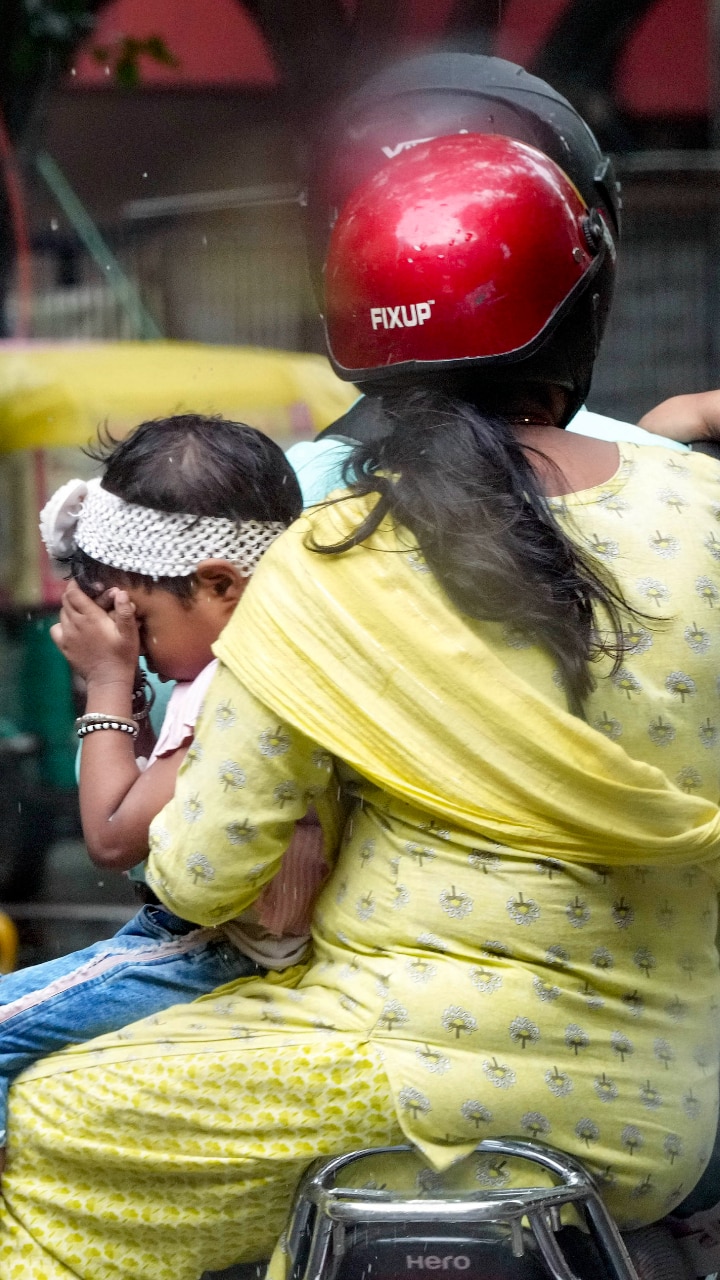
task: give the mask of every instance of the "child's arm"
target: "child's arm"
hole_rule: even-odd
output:
[[[130,870],[147,856],[149,827],[151,822],[172,797],[178,770],[186,754],[189,743],[155,762],[143,773],[135,766],[133,780],[128,784],[127,775],[112,777],[115,766],[114,756],[121,756],[120,747],[128,743],[127,735],[107,731],[93,734],[84,740],[80,777],[80,807],[84,838],[91,859],[97,866],[118,871]],[[97,749],[98,741],[102,736],[115,738],[118,745]]]
[[[89,854],[94,863],[107,869],[128,870],[142,860],[147,852],[149,823],[172,796],[177,772],[190,741],[143,773],[137,767],[132,736],[117,731],[101,730],[84,737],[80,773],[80,806],[83,831]],[[132,689],[140,650],[133,607],[124,592],[115,591],[107,612],[82,592],[75,583],[70,583],[65,593],[59,622],[52,630],[53,638],[76,671],[84,677],[87,687],[87,711],[132,718]]]
[[[717,438],[720,431],[720,390],[713,390],[707,392],[674,396],[656,406],[641,418],[638,425],[647,431],[683,442]]]

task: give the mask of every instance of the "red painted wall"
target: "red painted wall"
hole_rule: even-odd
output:
[[[621,102],[632,111],[647,115],[690,114],[700,115],[708,113],[710,101],[710,47],[708,5],[706,0],[659,0],[634,34],[619,68],[618,87]]]
[[[176,69],[165,67],[145,58],[141,60],[142,83],[154,86],[174,86],[186,84],[272,86],[279,81],[272,57],[260,32],[237,0],[114,0],[102,12],[95,34],[82,48],[76,61],[74,79],[80,84],[103,86],[112,79],[92,55],[92,47],[112,47],[124,36],[143,38],[159,34],[182,65]]]
[[[277,72],[264,38],[236,0],[115,0],[103,12],[91,46],[113,46],[124,34],[139,37],[160,34],[182,65],[176,70],[142,60],[143,83],[155,86],[194,84],[270,87],[278,82]],[[709,110],[709,46],[707,0],[658,0],[631,37],[618,71],[617,91],[622,105],[632,113],[642,115],[701,115]],[[570,0],[497,0],[503,14],[497,53],[520,63],[528,62]],[[452,6],[452,0],[401,0],[400,25],[412,47],[439,34]],[[93,58],[87,45],[78,56],[75,68],[75,82],[103,86],[111,78]]]
[[[710,57],[708,7],[707,0],[657,0],[631,37],[618,69],[617,90],[620,102],[629,112],[641,115],[702,115],[708,111],[710,91]],[[498,50],[500,55],[522,63],[530,59],[550,30],[557,16],[567,6],[568,0],[506,0]]]

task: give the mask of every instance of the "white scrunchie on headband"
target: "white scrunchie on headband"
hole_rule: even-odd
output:
[[[202,560],[213,558],[229,560],[245,576],[251,575],[265,551],[286,527],[283,522],[254,520],[238,522],[222,517],[205,517],[181,513],[170,513],[126,502],[103,488],[98,478],[87,482],[76,479],[68,482],[52,495],[40,514],[40,533],[50,556],[56,560],[66,557],[77,548],[104,565],[153,578],[190,576]]]

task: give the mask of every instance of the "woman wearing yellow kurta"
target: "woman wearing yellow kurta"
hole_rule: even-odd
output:
[[[458,399],[397,399],[392,433],[363,458],[386,472],[365,477],[356,495],[310,513],[272,547],[216,649],[221,662],[172,802],[153,825],[150,871],[155,890],[171,910],[218,927],[245,908],[275,873],[293,823],[313,804],[331,837],[339,798],[347,809],[346,836],[315,916],[313,964],[284,982],[242,983],[36,1065],[12,1089],[8,1164],[0,1229],[0,1278],[196,1280],[199,1271],[265,1255],[278,1237],[297,1176],[312,1156],[410,1138],[441,1177],[484,1135],[533,1135],[584,1158],[603,1182],[609,1204],[626,1226],[653,1220],[682,1201],[705,1166],[715,1128],[718,1090],[716,904],[720,863],[718,653],[720,646],[720,467],[706,459],[592,442],[558,432],[574,402],[552,359],[573,341],[552,307],[548,342],[522,364],[530,387],[493,390],[494,420]],[[394,169],[402,195],[417,163],[455,178],[469,160],[444,142],[417,149]],[[505,143],[531,185],[543,171],[557,188],[559,170],[528,149]],[[469,1174],[481,1187],[502,1184],[506,1168],[478,1159]],[[377,527],[341,555],[320,555],[315,548],[348,542],[367,519]],[[350,211],[355,215],[385,196],[371,183]],[[477,187],[483,139],[466,139]],[[519,446],[543,451],[534,478]],[[377,490],[388,514],[377,523]]]

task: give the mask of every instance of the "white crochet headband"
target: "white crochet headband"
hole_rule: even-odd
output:
[[[189,576],[205,558],[222,558],[234,564],[245,577],[251,575],[265,551],[287,526],[279,521],[235,521],[221,517],[201,517],[190,514],[166,512],[126,502],[102,487],[99,478],[87,482],[78,479],[70,481],[54,493],[40,514],[40,532],[51,559],[60,560],[77,548],[104,565],[153,578]]]

